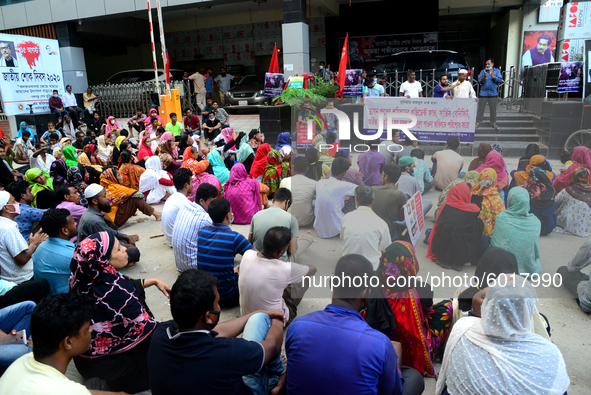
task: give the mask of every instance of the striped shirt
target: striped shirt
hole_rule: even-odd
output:
[[[230,299],[238,291],[238,283],[237,278],[234,273],[234,259],[236,254],[244,254],[247,250],[254,249],[251,243],[241,234],[232,230],[229,226],[221,223],[214,223],[213,225],[205,227],[199,230],[198,235],[198,256],[197,261],[200,270],[206,271],[218,277],[219,284],[217,288],[220,296],[220,300]]]
[[[211,219],[207,212],[197,203],[190,202],[182,207],[179,211],[173,228],[172,243],[176,267],[180,272],[191,269],[197,269],[198,253],[198,233],[201,228],[212,225]]]

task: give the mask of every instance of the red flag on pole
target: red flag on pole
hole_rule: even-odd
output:
[[[170,85],[170,62],[168,54],[168,52],[166,52],[166,59],[165,70],[166,80],[167,86]]]
[[[345,83],[347,63],[349,62],[348,51],[348,33],[347,33],[342,50],[339,68],[337,82],[339,87],[339,91],[343,93]]]
[[[279,73],[278,58],[277,51],[277,47],[276,42],[275,42],[271,61],[268,73]]]

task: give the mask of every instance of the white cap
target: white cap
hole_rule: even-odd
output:
[[[5,191],[0,191],[0,211],[3,207],[3,206],[7,204],[10,199],[11,194],[9,192]]]
[[[468,74],[468,71],[465,69],[460,69],[458,72],[458,74]]]
[[[89,199],[94,197],[97,195],[104,189],[101,185],[97,184],[91,184],[86,187],[84,194],[86,199]]]

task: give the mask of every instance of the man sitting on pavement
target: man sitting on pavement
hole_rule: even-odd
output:
[[[152,336],[148,359],[151,389],[152,395],[185,394],[197,391],[207,394],[276,394],[285,390],[285,375],[278,377],[284,369],[280,354],[283,339],[284,315],[278,311],[260,311],[224,322],[219,323],[221,310],[219,303],[220,296],[217,290],[217,279],[212,274],[198,270],[188,270],[180,275],[173,286],[170,295],[171,314],[174,320],[159,324]],[[236,338],[241,332],[243,338]]]
[[[48,235],[48,239],[39,245],[32,257],[34,266],[34,273],[35,279],[40,278],[44,278],[49,282],[51,289],[51,295],[69,292],[69,285],[68,281],[71,274],[70,265],[76,244],[68,241],[76,236],[77,232],[76,222],[68,210],[64,209],[49,209],[43,215],[41,222],[41,226],[44,232]]]
[[[66,184],[61,184],[55,187],[55,191],[57,198],[60,203],[55,207],[58,209],[64,209],[68,210],[74,219],[75,223],[78,224],[83,214],[86,212],[87,208],[81,205],[80,204],[80,193],[73,187]]]
[[[107,224],[104,213],[111,212],[111,206],[104,187],[97,184],[90,184],[85,191],[85,197],[88,202],[88,209],[81,217],[78,227],[77,241],[80,242],[90,235],[103,231],[112,232],[119,242],[127,248],[129,266],[132,266],[140,260],[140,250],[134,245],[139,239],[139,235],[127,235],[114,229],[118,228],[113,224]]]
[[[210,111],[209,114],[208,119],[202,124],[203,136],[206,140],[213,140],[220,133],[222,125],[220,121],[215,117],[216,115],[214,111]]]
[[[405,194],[397,189],[397,184],[401,175],[401,168],[395,164],[390,164],[385,167],[382,176],[382,185],[373,187],[374,191],[375,197],[372,207],[373,211],[388,224],[391,237],[394,239],[402,233],[406,227],[404,220],[403,206],[406,204],[407,199]]]
[[[342,250],[343,255],[356,254],[362,255],[368,259],[376,270],[379,264],[382,253],[391,243],[391,237],[389,228],[386,222],[373,212],[372,207],[374,199],[374,191],[371,186],[363,185],[355,188],[355,200],[357,209],[345,215],[342,219],[340,237],[344,241]]]
[[[201,128],[201,123],[198,116],[193,114],[191,110],[187,108],[186,112],[186,116],[183,121],[184,129],[185,133],[194,134],[194,133],[198,133],[199,135]]]
[[[138,107],[136,110],[136,115],[135,115],[127,120],[127,124],[129,129],[131,133],[131,137],[133,137],[133,130],[135,129],[138,133],[138,135],[143,131],[146,125],[147,121],[147,116],[143,112],[142,108]]]
[[[402,350],[400,343],[390,341],[387,336],[369,326],[359,313],[364,307],[370,295],[370,287],[362,281],[344,281],[333,288],[332,303],[323,310],[314,312],[297,318],[287,331],[286,346],[288,366],[287,373],[287,386],[289,394],[410,394],[417,395],[423,393],[424,381],[421,373],[411,368],[401,366]],[[334,275],[339,278],[370,278],[373,274],[372,264],[363,256],[353,254],[343,256],[337,263]]]
[[[31,232],[31,230],[36,223],[40,222],[43,215],[46,210],[36,208],[31,206],[34,199],[31,189],[26,181],[15,181],[6,186],[6,191],[10,193],[18,203],[19,209],[19,215],[15,217],[14,221],[18,224],[19,230],[24,239],[28,242]]]
[[[180,168],[174,171],[173,180],[176,192],[167,199],[162,210],[162,226],[164,235],[167,242],[172,248],[172,241],[174,225],[180,210],[184,205],[189,203],[187,195],[193,192],[193,188],[192,173],[190,169]]]
[[[253,216],[248,237],[248,241],[252,243],[257,250],[262,250],[265,236],[268,230],[277,226],[282,226],[290,229],[292,236],[289,248],[283,255],[281,259],[288,261],[296,261],[310,245],[314,241],[310,230],[299,236],[299,227],[297,219],[291,214],[288,211],[292,201],[292,194],[287,188],[278,188],[274,195],[272,205],[270,208],[260,211]]]
[[[290,229],[282,226],[269,228],[264,238],[262,251],[258,252],[254,250],[246,251],[241,262],[238,281],[240,296],[240,311],[243,316],[260,309],[269,309],[280,310],[286,318],[288,324],[294,320],[297,315],[297,307],[309,286],[303,286],[302,281],[304,276],[312,277],[318,271],[314,265],[303,265],[292,262],[287,262],[281,258],[290,245],[292,238]]]
[[[232,307],[238,305],[239,301],[238,279],[235,274],[238,268],[234,269],[234,259],[237,254],[244,255],[245,252],[254,248],[248,240],[241,234],[231,229],[229,225],[233,220],[230,202],[224,198],[219,198],[212,201],[208,207],[208,213],[212,221],[212,225],[203,227],[199,230],[197,242],[198,246],[197,265],[200,269],[208,272],[216,276],[219,282],[218,287],[220,298],[220,304],[224,307]]]
[[[316,196],[316,187],[317,181],[305,176],[308,169],[308,159],[304,156],[298,156],[293,159],[293,176],[282,179],[280,186],[291,190],[293,189],[296,193],[292,193],[293,201],[291,205],[291,213],[296,219],[300,227],[309,225],[314,222],[314,207],[313,203]]]
[[[432,173],[435,180],[435,188],[438,190],[444,190],[450,183],[458,178],[464,164],[464,159],[456,151],[461,143],[457,137],[450,136],[447,140],[444,150],[435,152],[431,159],[434,164]]]
[[[198,233],[201,228],[212,224],[211,219],[207,212],[209,204],[218,196],[218,191],[216,187],[207,183],[202,183],[197,189],[195,196],[195,202],[190,202],[182,207],[177,215],[173,230],[172,244],[176,267],[178,271],[183,271],[197,267],[198,249]]]
[[[183,124],[177,121],[177,114],[175,113],[170,113],[170,116],[171,122],[167,123],[165,127],[165,130],[171,132],[175,138],[175,140],[176,140],[178,136],[178,141],[184,132],[184,128]]]

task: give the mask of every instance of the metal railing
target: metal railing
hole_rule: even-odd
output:
[[[548,63],[527,67],[524,70],[521,111],[532,114],[541,118],[543,100],[547,100],[548,92],[556,92],[560,68],[560,63],[555,62],[553,63]]]

